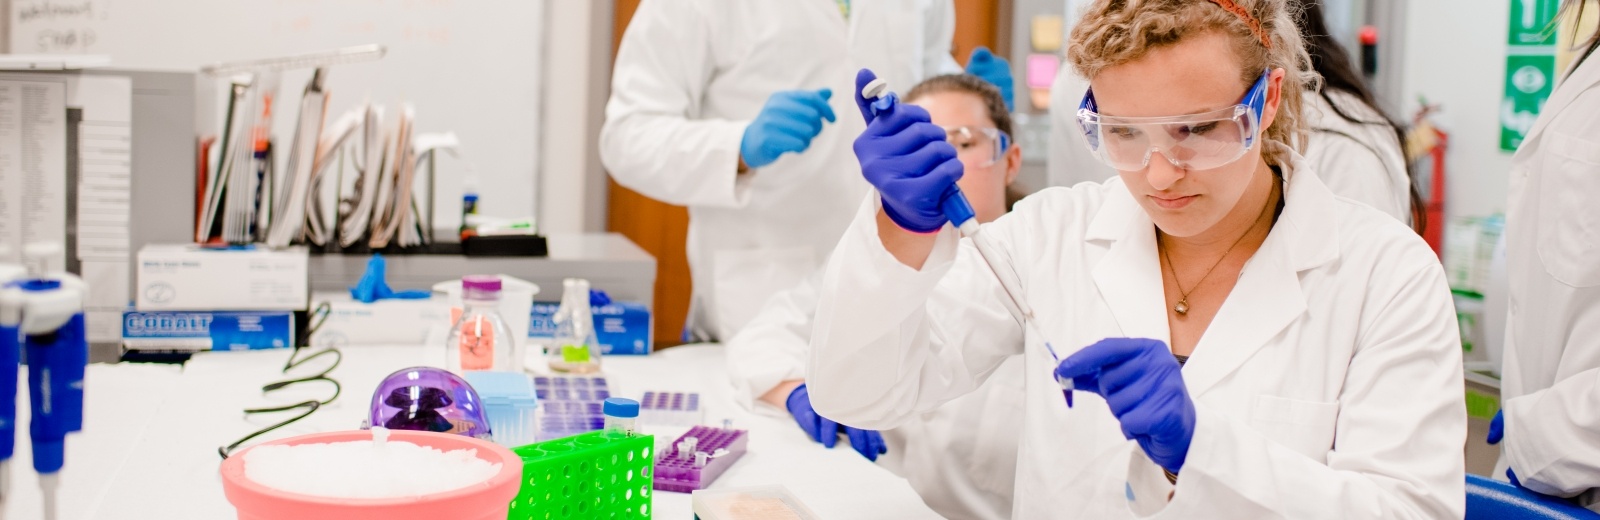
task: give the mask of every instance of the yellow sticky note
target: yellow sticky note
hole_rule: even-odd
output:
[[[1061,48],[1063,33],[1063,17],[1056,15],[1037,15],[1031,18],[1031,42],[1034,52],[1049,53],[1057,52]]]

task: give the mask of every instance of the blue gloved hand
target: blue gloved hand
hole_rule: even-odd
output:
[[[971,52],[965,71],[968,74],[976,76],[994,85],[1000,92],[1008,110],[1014,110],[1014,81],[1009,61],[995,55],[988,49],[980,46]]]
[[[1126,438],[1136,441],[1151,459],[1166,470],[1176,473],[1182,469],[1195,429],[1196,412],[1181,375],[1180,366],[1165,343],[1155,339],[1123,338],[1108,338],[1074,353],[1059,364],[1055,374],[1059,377],[1072,379],[1076,389],[1092,392],[1104,397],[1117,419]]]
[[[932,124],[928,112],[917,106],[898,103],[875,115],[869,101],[860,96],[861,88],[876,78],[871,71],[863,69],[858,73],[855,98],[869,127],[853,143],[865,179],[879,191],[886,214],[899,226],[912,232],[925,233],[937,231],[948,221],[940,205],[944,199],[957,193],[956,181],[963,175],[964,169],[955,149],[947,142],[944,129]]]
[[[1491,445],[1495,445],[1501,442],[1504,436],[1504,426],[1503,409],[1498,411],[1492,419],[1487,436],[1487,443]],[[1505,473],[1510,483],[1518,487],[1523,487],[1514,472],[1512,468],[1508,467]]]
[[[806,384],[802,384],[791,392],[786,402],[787,409],[794,417],[801,428],[814,440],[831,449],[835,446],[841,429],[849,437],[852,447],[868,460],[875,461],[878,456],[887,453],[887,448],[881,434],[877,431],[860,429],[841,425],[818,414],[811,405]]]
[[[745,164],[752,168],[763,167],[777,160],[783,153],[798,153],[807,149],[812,141],[823,129],[823,121],[832,122],[837,119],[828,102],[832,90],[825,88],[820,90],[802,90],[777,92],[770,97],[758,115],[745,130],[740,149],[740,155]]]

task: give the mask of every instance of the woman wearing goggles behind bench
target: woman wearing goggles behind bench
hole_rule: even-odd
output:
[[[1462,456],[1465,428],[1459,342],[1444,272],[1429,248],[1406,226],[1368,206],[1335,197],[1289,143],[1302,142],[1301,96],[1315,79],[1285,0],[1102,0],[1091,7],[1073,32],[1068,58],[1090,83],[1079,118],[1095,156],[1120,172],[1105,184],[1049,189],[1026,199],[982,232],[1008,260],[1044,338],[1027,333],[998,280],[946,223],[939,202],[962,172],[954,152],[924,112],[903,104],[877,115],[854,145],[865,176],[877,189],[837,247],[824,281],[807,377],[816,411],[853,427],[887,429],[977,387],[1011,356],[1023,356],[1026,392],[1015,518],[1460,518],[1464,513]],[[1076,407],[1064,403],[1058,378],[1076,386]],[[1062,357],[1058,363],[1043,342],[1047,338]]]

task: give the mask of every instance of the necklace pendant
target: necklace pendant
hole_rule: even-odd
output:
[[[1189,309],[1185,298],[1180,300],[1176,304],[1173,309],[1178,315],[1186,315]]]

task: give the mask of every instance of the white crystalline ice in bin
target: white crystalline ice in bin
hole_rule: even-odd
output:
[[[501,464],[488,462],[478,457],[474,449],[443,451],[403,441],[389,440],[380,444],[367,440],[338,443],[258,446],[245,452],[245,475],[252,481],[277,490],[330,498],[398,498],[446,492],[486,481],[499,472]]]

